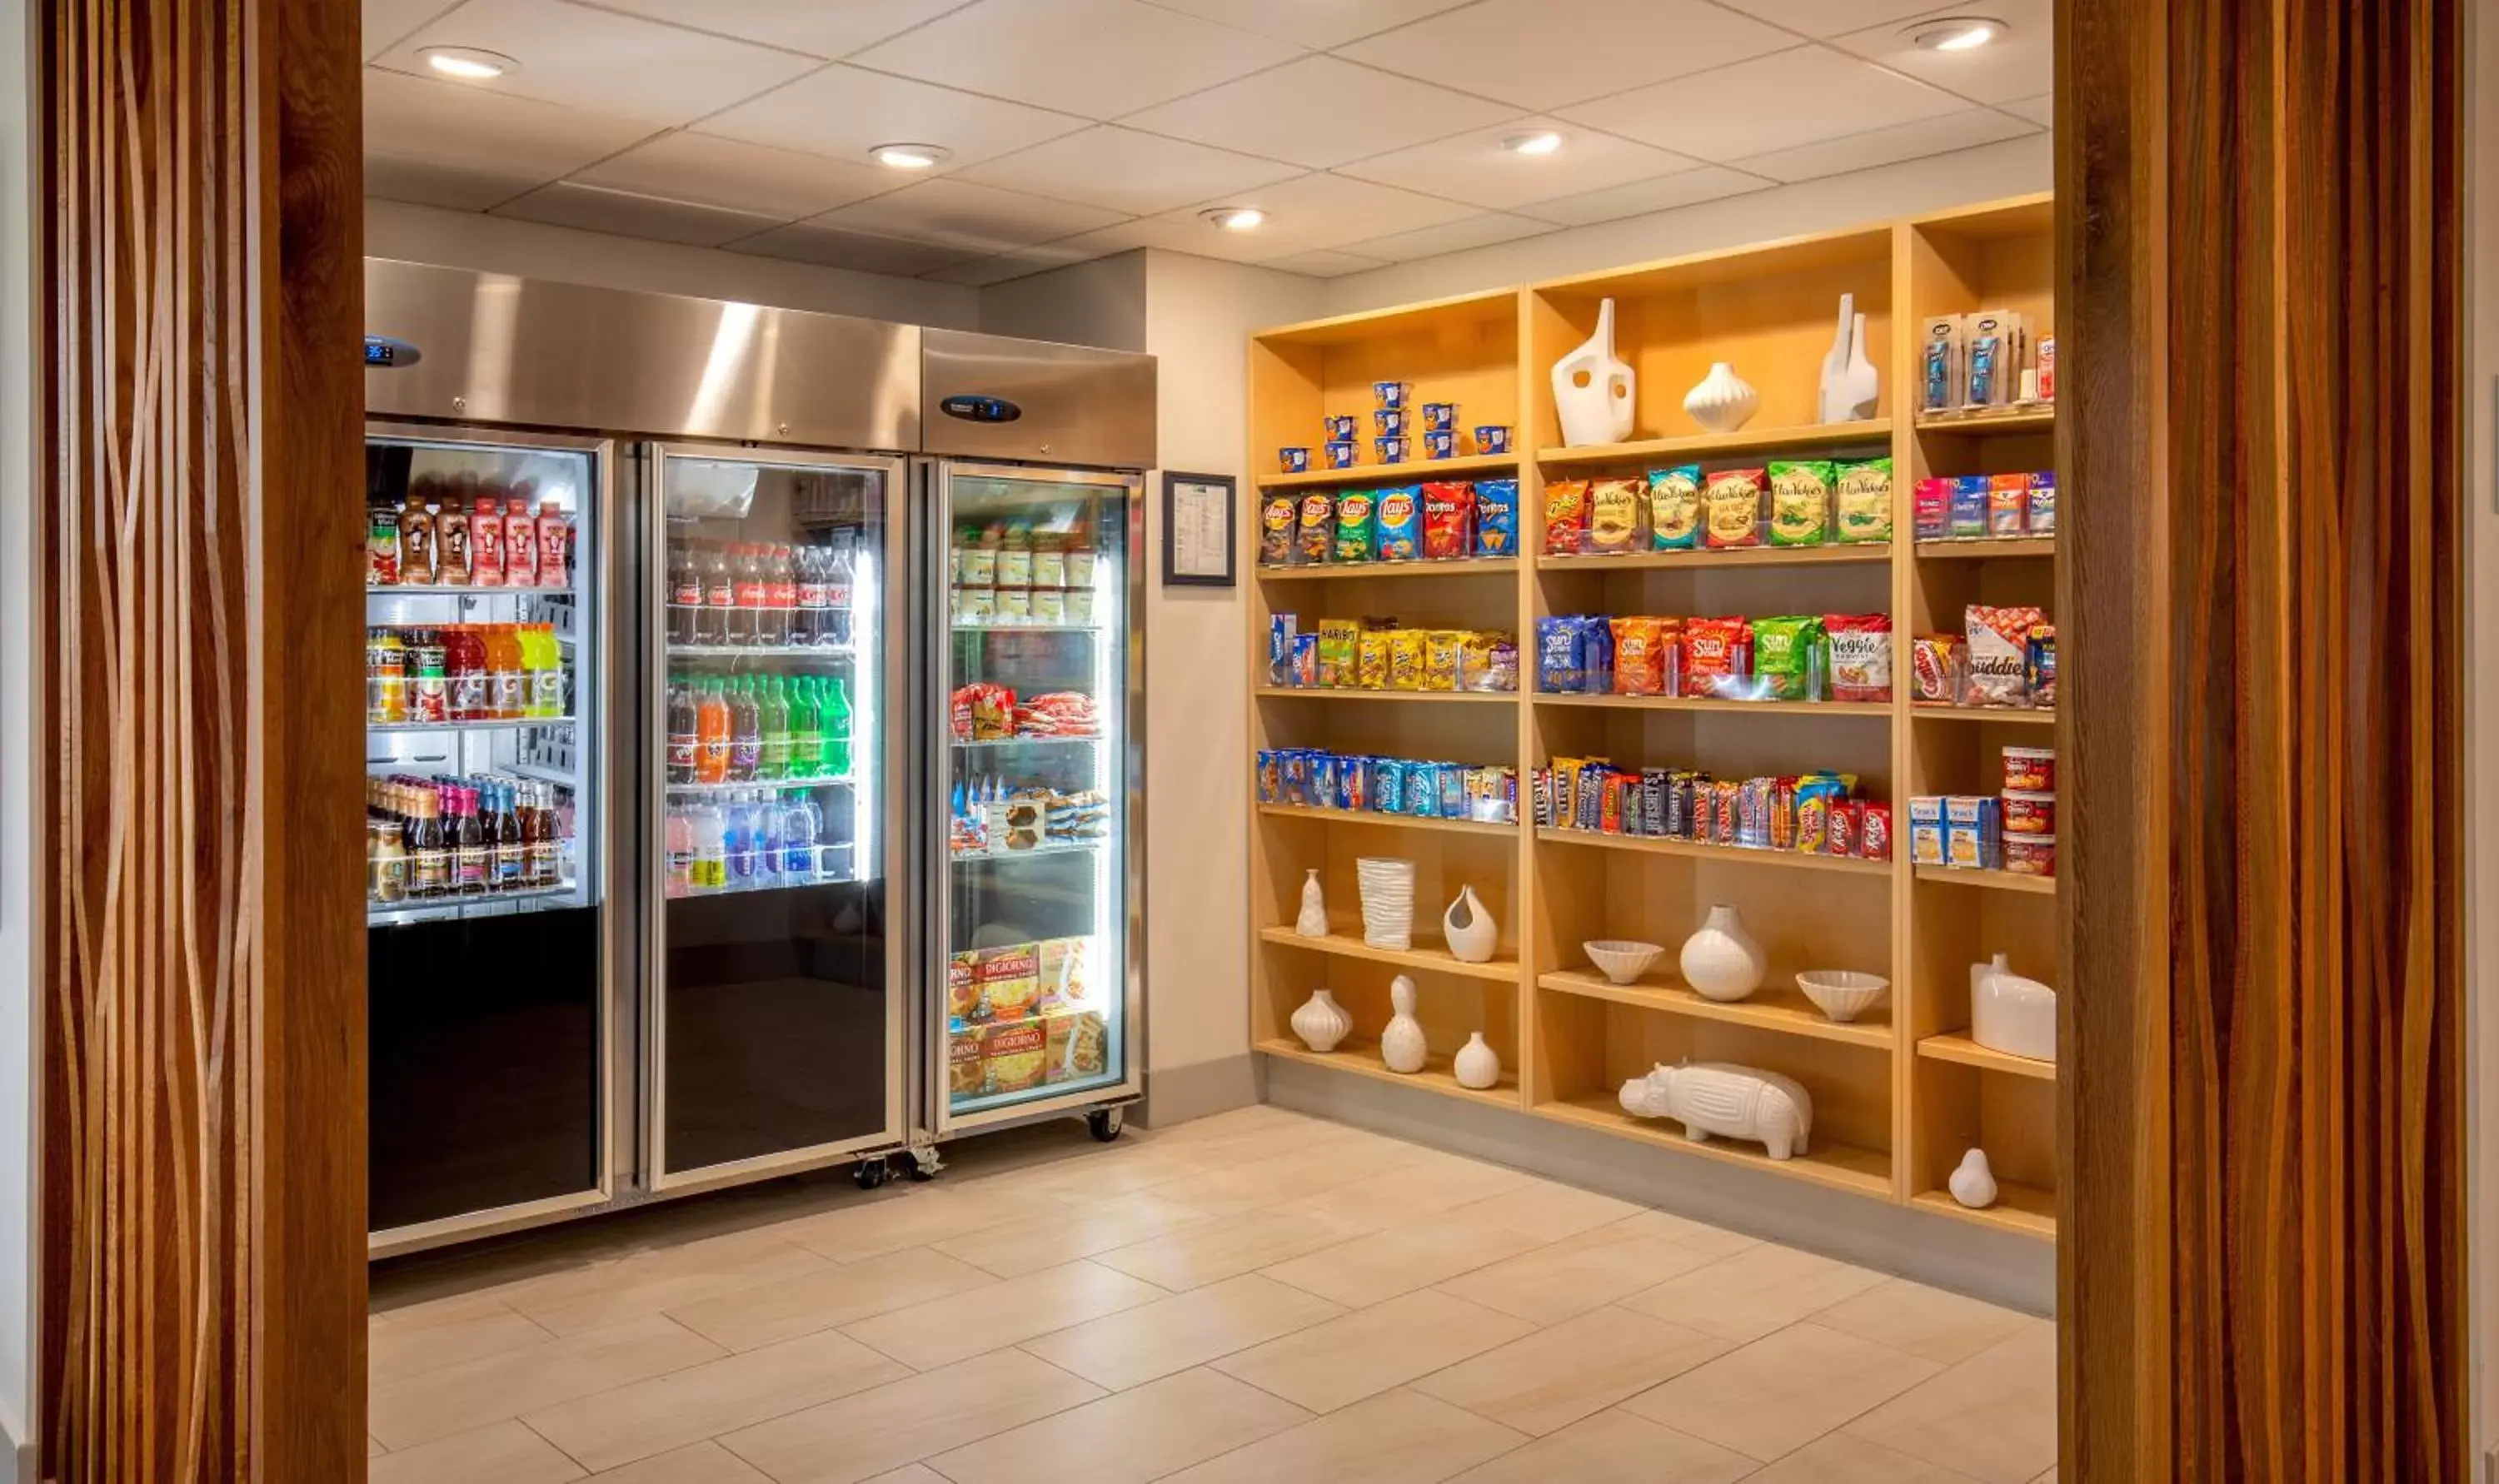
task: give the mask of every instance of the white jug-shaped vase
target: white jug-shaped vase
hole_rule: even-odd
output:
[[[1865,315],[1853,311],[1854,294],[1845,294],[1840,297],[1835,339],[1824,362],[1820,384],[1819,420],[1827,424],[1873,417],[1879,399],[1879,381],[1866,352]]]
[[[1453,1075],[1460,1085],[1472,1089],[1480,1090],[1492,1088],[1498,1083],[1501,1071],[1500,1057],[1486,1043],[1481,1031],[1472,1032],[1469,1043],[1453,1058]]]
[[[1759,987],[1766,974],[1768,960],[1761,946],[1744,927],[1737,910],[1730,904],[1713,905],[1703,926],[1684,943],[1677,959],[1684,981],[1702,997],[1718,1002],[1740,1001]]]
[[[1320,987],[1291,1015],[1289,1022],[1291,1029],[1313,1051],[1324,1053],[1333,1050],[1351,1030],[1351,1018],[1335,1000],[1331,990]]]
[[[1492,959],[1499,928],[1470,886],[1466,886],[1444,913],[1444,927],[1445,940],[1451,955],[1464,963],[1487,963]]]
[[[1390,993],[1393,1015],[1382,1035],[1380,1046],[1383,1062],[1390,1072],[1410,1074],[1421,1071],[1428,1055],[1424,1033],[1414,1014],[1417,1002],[1415,984],[1410,976],[1399,975],[1391,983]]]
[[[1562,437],[1566,446],[1626,442],[1632,431],[1636,378],[1632,367],[1615,356],[1613,343],[1614,303],[1609,297],[1603,301],[1593,337],[1559,359],[1552,368],[1551,380]]]
[[[1302,888],[1300,907],[1295,928],[1297,935],[1309,938],[1323,938],[1329,935],[1329,922],[1318,868],[1310,868]]]

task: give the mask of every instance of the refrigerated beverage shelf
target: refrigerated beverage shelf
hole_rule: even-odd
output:
[[[1088,1091],[1117,1086],[1123,1080],[1121,1072],[1110,1070],[1101,1074],[1081,1079],[1046,1083],[1029,1088],[964,1096],[950,1096],[949,1112],[957,1116],[1060,1098]]]
[[[979,852],[953,852],[951,857],[956,864],[1022,859],[1040,856],[1094,853],[1113,843],[1108,837],[1069,840],[1048,841],[1041,845],[1024,849]]]
[[[453,918],[479,911],[531,903],[548,903],[574,896],[579,888],[572,883],[527,890],[405,900],[394,903],[368,903],[368,926],[376,926]]]
[[[567,717],[480,720],[433,723],[367,723],[367,729],[370,734],[446,733],[572,726],[577,718]]]
[[[1108,626],[1097,624],[1045,623],[998,624],[966,624],[957,622],[952,626],[953,631],[958,633],[1079,632],[1084,633],[1100,633],[1108,631]]]
[[[795,880],[776,875],[769,877],[758,877],[750,882],[708,889],[672,892],[665,899],[673,901],[687,901],[831,886],[856,884],[856,876],[826,875],[807,880]],[[848,847],[826,847],[829,849],[842,849]]]
[[[807,789],[826,787],[856,787],[856,775],[843,774],[806,777],[762,778],[724,781],[716,783],[691,783],[669,782],[665,787],[669,794],[705,794],[754,790]]]
[[[1101,733],[1087,734],[1023,734],[1003,738],[970,739],[953,738],[951,745],[959,748],[985,748],[1020,745],[1081,742],[1091,743],[1105,740]]]
[[[689,645],[671,643],[665,652],[672,659],[856,657],[856,645]]]
[[[368,597],[431,597],[439,596],[470,597],[572,597],[575,591],[571,586],[558,587],[406,584],[402,585],[368,585]]]

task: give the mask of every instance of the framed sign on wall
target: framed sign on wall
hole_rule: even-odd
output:
[[[1162,579],[1165,586],[1235,587],[1236,583],[1236,482],[1232,476],[1164,471],[1162,483]]]

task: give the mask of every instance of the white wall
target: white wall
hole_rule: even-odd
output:
[[[36,1339],[31,1305],[35,1257],[35,1078],[33,979],[33,817],[39,805],[32,785],[35,703],[33,461],[31,384],[33,271],[30,208],[33,199],[31,119],[34,99],[28,70],[29,14],[21,0],[0,0],[0,98],[14,101],[0,112],[0,1482],[18,1476],[15,1442],[30,1437]]]
[[[1131,351],[1148,349],[1148,252],[1135,250],[985,288],[980,297],[980,329],[990,334]]]

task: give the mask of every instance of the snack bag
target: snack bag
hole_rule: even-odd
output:
[[[1382,630],[1365,630],[1358,636],[1355,684],[1361,689],[1377,691],[1387,689],[1390,669],[1390,634]]]
[[[1887,543],[1893,539],[1893,465],[1889,457],[1836,465],[1834,479],[1836,539],[1842,543]]]
[[[1759,699],[1806,701],[1822,699],[1822,620],[1811,616],[1779,616],[1753,620],[1753,666]]]
[[[1453,560],[1471,556],[1474,534],[1473,519],[1475,503],[1471,488],[1463,482],[1435,482],[1422,485],[1422,557],[1427,560]]]
[[[1475,517],[1475,555],[1488,559],[1518,556],[1518,483],[1514,479],[1477,480],[1474,486]]]
[[[1580,621],[1586,635],[1588,668],[1584,690],[1586,694],[1606,694],[1611,690],[1614,661],[1614,646],[1611,628],[1604,616],[1585,616]]]
[[[1373,493],[1365,490],[1340,492],[1335,500],[1335,529],[1333,558],[1338,563],[1361,563],[1374,560],[1376,510]]]
[[[1419,486],[1408,485],[1385,488],[1377,492],[1375,551],[1379,560],[1385,562],[1404,562],[1417,560],[1422,554],[1422,493]]]
[[[1892,857],[1892,810],[1888,803],[1868,801],[1863,805],[1859,824],[1861,858],[1888,862]]]
[[[1828,541],[1831,525],[1831,503],[1834,466],[1823,461],[1774,461],[1767,468],[1771,496],[1769,544],[1780,546],[1820,545]]]
[[[1318,634],[1299,634],[1293,638],[1290,656],[1290,677],[1288,683],[1293,688],[1316,688],[1319,684]]]
[[[1539,691],[1547,694],[1576,694],[1585,690],[1588,661],[1585,628],[1576,616],[1557,615],[1542,617],[1537,621],[1537,633]]]
[[[2028,664],[2031,705],[2041,708],[2052,708],[2056,705],[2057,668],[2055,629],[2053,625],[2042,623],[2030,627],[2028,637]]]
[[[1827,615],[1823,621],[1830,656],[1829,672],[1831,699],[1845,702],[1889,702],[1892,697],[1892,625],[1889,615]]]
[[[1911,649],[1913,702],[1926,705],[1951,705],[1959,702],[1964,649],[1961,641],[1949,635],[1926,635],[1913,638]]]
[[[1424,645],[1422,690],[1436,692],[1457,692],[1462,649],[1469,635],[1459,630],[1431,630],[1426,633]]]
[[[1316,684],[1323,688],[1349,688],[1356,684],[1358,644],[1361,632],[1360,624],[1350,620],[1326,619],[1320,622],[1317,632],[1318,643]]]
[[[1425,635],[1422,629],[1397,629],[1389,634],[1389,664],[1388,689],[1395,691],[1419,691],[1423,689]]]
[[[2031,629],[2045,623],[2045,616],[2034,606],[1993,607],[1972,604],[1966,611],[1966,669],[1964,704],[1993,707],[2020,707],[2029,705],[2028,667],[2028,641]]]
[[[1690,465],[1650,471],[1646,475],[1650,545],[1654,550],[1681,550],[1701,547],[1703,536],[1702,506],[1703,480],[1700,465]]]
[[[1627,617],[1610,620],[1614,650],[1613,689],[1615,694],[1653,696],[1667,694],[1666,621],[1649,617]]]
[[[1993,537],[2014,537],[2024,534],[2028,524],[2027,513],[2029,475],[2022,474],[2001,474],[1989,477],[1989,485],[1986,533]]]
[[[1335,545],[1335,501],[1325,492],[1306,495],[1301,500],[1298,527],[1298,560],[1304,564],[1320,564],[1331,560]]]
[[[1608,555],[1627,553],[1635,549],[1639,537],[1639,524],[1640,503],[1639,481],[1627,478],[1607,478],[1594,481],[1589,492],[1589,522],[1584,549],[1589,553]]]
[[[1268,652],[1268,686],[1282,687],[1289,684],[1293,641],[1298,633],[1298,616],[1290,613],[1271,614]],[[954,732],[957,740],[970,740],[971,696],[976,693],[971,685],[953,692],[953,712]]]
[[[1296,554],[1295,531],[1298,503],[1291,494],[1264,496],[1260,508],[1260,538],[1259,563],[1268,565],[1282,565],[1292,564]]]
[[[1506,633],[1471,632],[1464,635],[1460,648],[1458,686],[1464,691],[1493,694],[1514,692],[1517,688],[1517,650],[1514,640]]]
[[[1684,623],[1684,688],[1687,694],[1697,697],[1738,696],[1750,673],[1751,628],[1747,620],[1739,618],[1692,618]]]
[[[1704,491],[1707,547],[1714,549],[1749,547],[1761,545],[1760,510],[1768,473],[1763,468],[1721,470],[1708,475]]]
[[[1543,551],[1547,556],[1576,556],[1582,553],[1589,519],[1588,483],[1583,480],[1563,480],[1549,485],[1545,491],[1546,526]]]
[[[2056,533],[2057,495],[2056,475],[2052,472],[2037,472],[2028,475],[2028,533],[2034,536],[2052,536]]]
[[[1929,478],[1920,480],[1913,493],[1913,527],[1915,538],[1922,541],[1945,539],[1951,535],[1951,511],[1954,481],[1942,478]]]

